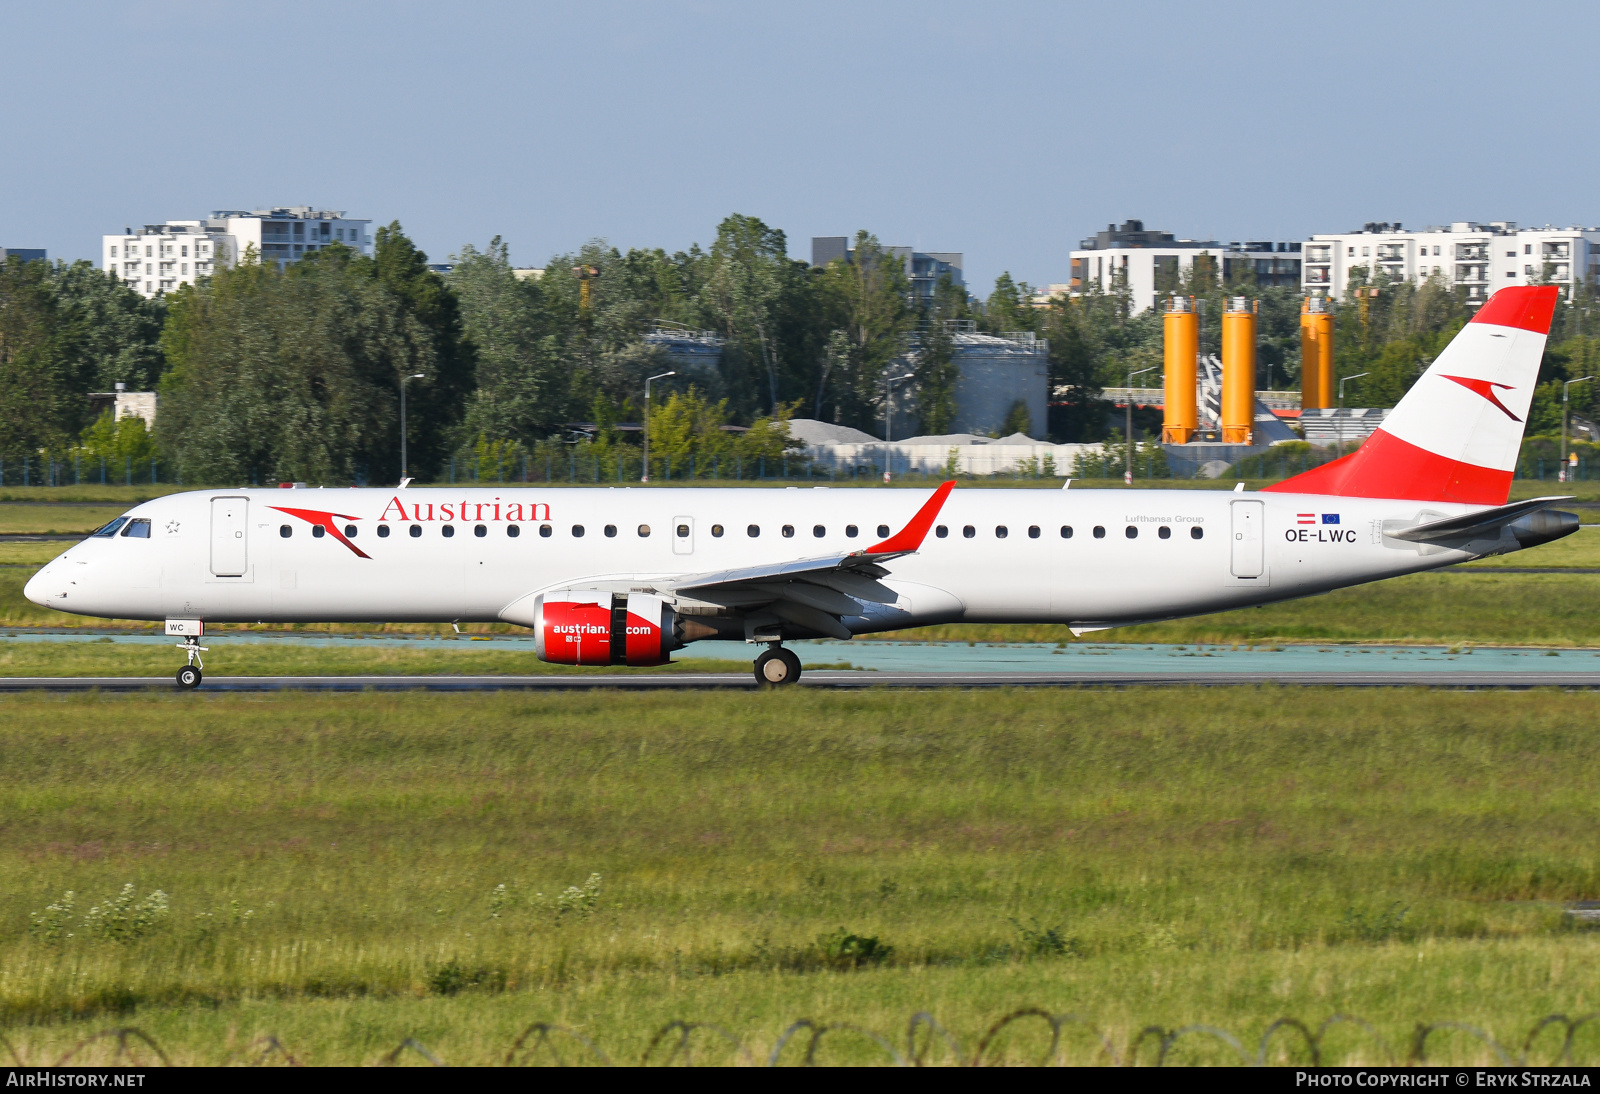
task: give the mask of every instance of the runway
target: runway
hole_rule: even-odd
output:
[[[1224,686],[1440,687],[1453,689],[1600,688],[1600,672],[1431,670],[1291,672],[970,672],[890,672],[817,670],[803,674],[799,687],[839,690],[1026,687],[1030,688]],[[301,691],[340,692],[421,690],[455,692],[620,690],[631,691],[710,690],[758,690],[749,673],[679,673],[646,675],[556,674],[521,676],[420,675],[416,676],[207,676],[196,693]],[[177,691],[171,677],[0,677],[0,692]]]

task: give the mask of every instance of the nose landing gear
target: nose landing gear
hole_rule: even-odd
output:
[[[209,648],[199,645],[199,636],[188,636],[183,643],[178,643],[176,647],[186,652],[188,663],[176,673],[176,680],[179,687],[186,690],[197,688],[202,681],[203,667],[201,653]]]
[[[780,646],[774,645],[759,655],[754,664],[754,675],[758,685],[770,687],[786,686],[795,683],[801,675],[801,664],[798,656],[791,651]]]

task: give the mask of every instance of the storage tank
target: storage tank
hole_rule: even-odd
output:
[[[1301,316],[1302,410],[1328,408],[1334,406],[1333,319],[1327,298],[1316,296],[1305,299]]]
[[[1164,317],[1164,410],[1163,443],[1184,444],[1191,440],[1197,428],[1197,393],[1198,320],[1193,297],[1171,296]]]
[[[1232,444],[1250,444],[1255,408],[1255,343],[1257,302],[1242,296],[1228,297],[1221,324],[1222,377],[1221,410],[1222,442]]]

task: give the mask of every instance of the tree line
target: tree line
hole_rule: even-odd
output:
[[[79,453],[115,460],[155,458],[189,483],[394,481],[400,474],[399,393],[406,384],[409,473],[426,481],[470,465],[474,473],[569,457],[575,444],[598,476],[640,468],[639,432],[618,427],[642,420],[644,378],[673,370],[651,406],[652,467],[711,473],[784,456],[789,418],[804,415],[878,433],[890,369],[915,377],[895,391],[896,404],[913,407],[922,433],[947,433],[955,415],[956,331],[1029,332],[1048,340],[1052,399],[1048,422],[1007,423],[1058,441],[1097,441],[1120,431],[1101,395],[1133,369],[1162,364],[1160,311],[1134,312],[1125,285],[1041,302],[1035,288],[1004,273],[981,300],[946,276],[925,301],[914,296],[903,264],[866,231],[856,233],[853,259],[819,268],[788,258],[785,234],[754,217],[735,213],[721,223],[709,248],[620,250],[600,239],[548,260],[539,279],[518,276],[502,239],[462,247],[448,273],[437,272],[396,222],[378,230],[370,257],[335,244],[282,269],[247,254],[238,264],[167,296],[148,300],[90,264],[9,260],[0,269],[0,459]],[[1392,406],[1471,313],[1466,301],[1437,280],[1366,284],[1335,308],[1338,375],[1370,374],[1348,386],[1351,405]],[[1177,287],[1219,316],[1226,295],[1244,293],[1260,300],[1258,356],[1263,387],[1293,387],[1299,382],[1299,290],[1256,286],[1249,271],[1223,282],[1202,265]],[[1593,291],[1564,295],[1541,375],[1530,432],[1559,420],[1559,384],[1600,364],[1588,317]],[[161,393],[154,436],[139,423],[91,417],[88,394],[117,384]],[[660,325],[714,333],[723,345],[713,368],[678,368],[649,333]],[[1572,389],[1580,413],[1600,404],[1598,384]],[[1217,352],[1218,323],[1202,326],[1202,351]]]

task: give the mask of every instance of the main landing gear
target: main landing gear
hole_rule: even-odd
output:
[[[754,663],[754,675],[758,685],[774,687],[792,684],[798,680],[801,674],[801,662],[797,655],[784,647],[773,645],[760,655]]]
[[[203,663],[200,652],[208,651],[208,647],[200,646],[198,636],[190,636],[176,647],[186,651],[188,663],[176,673],[176,681],[180,689],[190,690],[198,687],[202,680],[203,672]]]

